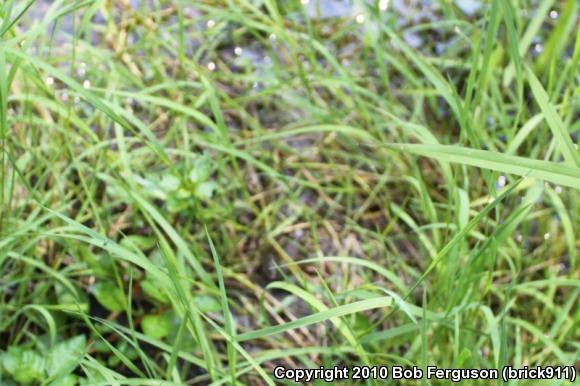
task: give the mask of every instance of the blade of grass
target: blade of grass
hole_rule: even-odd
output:
[[[299,260],[290,264],[303,264],[318,263],[333,262],[359,265],[370,269],[376,272],[395,285],[398,290],[402,292],[406,292],[406,287],[402,280],[393,272],[384,268],[380,265],[372,261],[353,257],[333,256],[326,256],[318,258],[311,258]],[[283,267],[288,264],[283,264],[279,267]]]
[[[580,189],[580,170],[563,164],[508,155],[500,153],[482,150],[477,150],[448,145],[431,145],[403,144],[397,145],[393,144],[387,146],[394,149],[444,161],[451,162],[493,170],[525,177],[533,177],[558,184],[578,189]]]
[[[497,40],[497,35],[500,23],[500,19],[499,15],[500,9],[500,1],[496,0],[491,0],[491,7],[489,10],[489,20],[487,24],[487,33],[485,39],[484,53],[474,101],[474,106],[479,106],[482,98],[487,88],[488,80],[492,69],[491,69],[490,64],[493,48]]]
[[[275,334],[321,322],[334,318],[359,312],[385,307],[390,307],[393,302],[390,296],[385,296],[344,305],[327,310],[315,313],[311,315],[280,325],[268,327],[238,335],[236,341],[241,342],[249,340],[261,339]]]
[[[569,134],[562,120],[558,114],[554,106],[551,102],[545,90],[538,79],[529,67],[526,68],[529,84],[537,104],[538,104],[556,140],[556,143],[566,162],[570,166],[580,168],[580,157],[574,146]]]
[[[235,326],[235,322],[229,308],[227,292],[226,292],[224,279],[218,255],[212,240],[209,234],[207,227],[205,227],[206,238],[207,237],[214,263],[214,265],[219,287],[221,304],[222,306],[226,333],[230,336],[232,340],[235,340],[236,335]],[[236,384],[236,367],[237,363],[236,356],[236,352],[231,342],[228,339],[227,348],[228,364],[230,371],[230,375],[232,384]]]
[[[514,64],[517,87],[517,104],[518,108],[514,122],[514,129],[517,125],[523,108],[523,93],[524,87],[521,58],[518,46],[518,37],[516,29],[514,11],[510,1],[501,1],[503,9],[504,21],[506,26],[508,38],[508,50],[511,60]]]

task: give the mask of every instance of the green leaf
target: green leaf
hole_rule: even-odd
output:
[[[195,196],[200,199],[210,199],[213,195],[213,193],[217,187],[217,184],[213,182],[205,182],[198,185],[195,190]]]
[[[6,372],[10,374],[15,381],[20,384],[27,384],[35,381],[39,381],[45,378],[45,362],[44,358],[34,351],[22,348],[17,346],[7,348],[9,349],[3,354],[1,359],[2,365]]]
[[[82,359],[85,353],[86,347],[86,339],[84,335],[79,335],[57,344],[50,353],[48,357],[47,370],[49,376],[53,376],[62,371],[72,371]]]
[[[146,315],[141,322],[141,326],[143,331],[145,335],[155,339],[160,339],[165,337],[171,333],[174,328],[173,317],[173,313],[162,313],[164,314],[152,315]]]
[[[156,244],[156,240],[152,237],[137,235],[130,235],[123,238],[120,243],[121,246],[131,249],[132,248],[137,248],[141,250],[152,249]]]
[[[80,256],[82,259],[92,271],[97,278],[110,278],[114,276],[114,266],[112,261],[107,254],[102,253],[98,251],[92,251],[87,247],[83,245],[80,249]]]
[[[472,354],[470,350],[464,347],[456,359],[456,363],[455,368],[463,368],[465,362],[472,357]]]
[[[141,288],[146,295],[152,299],[158,302],[165,304],[169,304],[169,299],[158,282],[148,276],[146,279],[140,282]]]
[[[76,297],[63,285],[57,282],[54,286],[54,291],[59,305],[74,305],[76,309],[77,303],[81,310],[88,311],[88,299],[86,294],[82,292],[78,292],[78,297]]]
[[[190,204],[189,201],[175,197],[170,197],[167,201],[167,210],[172,214],[178,213],[187,210]]]
[[[368,317],[362,314],[355,314],[352,316],[352,320],[351,325],[353,330],[357,333],[363,333],[370,330],[373,326]]]
[[[111,281],[107,281],[96,284],[93,289],[93,293],[96,298],[102,306],[111,311],[123,311],[125,308],[125,297],[123,292]]]
[[[195,184],[199,183],[204,182],[210,177],[211,173],[211,160],[209,155],[205,154],[194,161],[194,166],[190,173],[190,180]]]
[[[221,311],[221,306],[219,302],[212,296],[206,295],[195,296],[194,301],[201,312],[217,312]]]
[[[68,374],[68,375],[55,381],[50,384],[53,386],[75,386],[79,384],[79,379],[76,375],[72,374]]]
[[[166,192],[171,192],[175,191],[179,188],[181,183],[179,179],[176,177],[172,175],[167,175],[161,178],[160,185],[161,189]]]

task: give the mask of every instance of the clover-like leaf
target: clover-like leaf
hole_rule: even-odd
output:
[[[213,195],[214,192],[217,187],[217,184],[213,182],[209,181],[210,182],[205,182],[198,185],[197,186],[195,190],[195,196],[200,199],[210,199]]]
[[[141,324],[142,329],[144,334],[152,338],[159,339],[163,338],[170,334],[174,328],[173,317],[173,313],[163,313],[161,314],[147,315],[142,319]]]
[[[167,175],[162,177],[160,183],[160,187],[163,191],[168,192],[173,192],[180,188],[180,180],[176,177],[172,175]]]
[[[93,289],[93,293],[96,298],[102,306],[111,311],[123,311],[125,308],[125,298],[123,292],[111,281],[104,281],[106,282],[97,283]]]
[[[50,377],[51,376],[55,375],[62,371],[72,371],[82,359],[86,349],[86,339],[84,335],[79,335],[70,339],[57,343],[48,355],[47,371]]]
[[[219,312],[221,309],[221,305],[219,301],[215,297],[208,295],[199,295],[194,298],[194,301],[197,306],[203,312]]]
[[[189,176],[191,181],[195,184],[199,184],[208,180],[211,174],[211,159],[208,154],[204,154],[204,155],[194,160],[194,164]]]
[[[19,346],[12,346],[4,353],[3,353],[1,358],[2,366],[7,373],[19,384],[28,384],[37,381],[42,381],[45,377],[45,367],[46,363],[43,357],[33,350],[23,348]]]
[[[140,286],[143,291],[146,295],[152,299],[164,304],[169,303],[169,299],[165,292],[161,288],[157,281],[148,277],[140,282]]]

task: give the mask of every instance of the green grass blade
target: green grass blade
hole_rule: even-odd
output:
[[[215,270],[218,281],[220,295],[220,299],[223,310],[225,328],[225,332],[230,336],[232,340],[235,340],[236,333],[235,328],[235,322],[229,307],[227,294],[222,270],[218,255],[213,242],[206,227],[205,232],[207,237],[214,263]],[[236,366],[237,362],[236,357],[236,352],[230,341],[228,341],[227,354],[231,380],[232,384],[235,384],[237,376],[236,375]]]
[[[558,114],[554,106],[551,102],[545,90],[538,79],[528,66],[526,67],[529,84],[537,104],[538,104],[556,140],[557,145],[568,165],[580,168],[580,157],[574,146],[569,134],[562,120]]]
[[[240,342],[257,339],[261,339],[275,334],[321,322],[342,316],[364,311],[391,306],[393,302],[392,297],[385,296],[344,305],[320,312],[280,325],[268,327],[262,329],[249,332],[238,335],[236,340]]]
[[[580,190],[580,170],[566,165],[552,162],[536,160],[483,150],[477,150],[448,145],[424,145],[408,144],[394,145],[388,145],[394,149],[439,160],[467,165],[525,177],[533,177],[565,186],[571,187]]]

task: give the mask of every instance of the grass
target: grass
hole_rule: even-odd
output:
[[[578,2],[488,1],[472,13],[461,9],[462,2],[339,2],[328,9],[328,1],[186,1],[3,1],[0,8],[0,384],[75,385],[294,384],[274,379],[274,367],[307,368],[357,365],[458,368],[491,368],[558,365],[579,367],[580,225],[580,155],[578,148],[580,97]],[[544,384],[573,384],[567,380],[549,381]],[[446,384],[424,378],[420,384]],[[508,384],[541,384],[531,380]],[[327,12],[344,12],[326,19]]]

